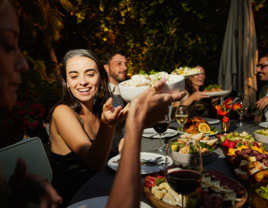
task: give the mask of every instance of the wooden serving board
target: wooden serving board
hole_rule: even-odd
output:
[[[156,208],[177,208],[181,206],[175,206],[167,203],[159,199],[152,194],[150,188],[144,186],[144,193],[147,200]],[[241,201],[236,203],[234,206],[230,207],[231,208],[243,208],[245,206],[246,202],[248,199],[248,194],[246,188],[245,191],[241,198]],[[238,184],[243,187],[243,185],[237,181],[232,178],[229,178],[234,181]]]

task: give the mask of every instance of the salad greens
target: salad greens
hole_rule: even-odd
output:
[[[216,84],[212,84],[208,85],[206,88],[205,86],[205,91],[209,91],[214,88],[216,89],[221,88],[221,86]]]
[[[255,189],[256,193],[261,197],[267,200],[268,200],[268,185],[266,186],[261,186]]]

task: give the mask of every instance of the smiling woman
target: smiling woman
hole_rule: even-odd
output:
[[[51,164],[53,172],[53,178],[52,183],[63,198],[63,202],[62,207],[66,207],[69,201],[82,185],[92,177],[96,172],[101,171],[106,161],[109,152],[115,129],[116,123],[126,118],[127,109],[122,110],[120,106],[114,109],[112,105],[112,100],[108,87],[108,78],[106,72],[95,54],[87,50],[80,49],[69,51],[65,56],[63,60],[63,67],[60,72],[63,78],[63,96],[62,101],[52,108],[50,113],[51,121]]]

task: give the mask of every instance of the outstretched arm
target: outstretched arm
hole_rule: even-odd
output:
[[[52,120],[52,124],[55,128],[51,128],[52,135],[52,151],[54,151],[53,147],[58,148],[61,146],[65,147],[65,149],[61,151],[66,151],[66,146],[61,144],[57,145],[56,142],[63,140],[68,147],[67,152],[70,148],[92,171],[101,171],[107,159],[110,149],[116,125],[117,122],[120,121],[126,112],[122,111],[122,107],[118,106],[115,110],[112,105],[112,97],[103,105],[103,112],[101,116],[99,129],[96,138],[92,144],[87,135],[83,129],[75,114],[71,108],[67,106],[63,105],[57,106],[54,111]],[[58,139],[54,141],[54,137],[60,137],[63,139]]]
[[[126,121],[126,128],[125,143],[123,149],[123,151],[115,181],[108,201],[107,208],[124,208],[122,207],[134,208],[139,207],[141,193],[140,172],[140,150],[142,133],[143,129],[152,125],[163,119],[168,112],[168,106],[171,102],[180,100],[185,94],[184,92],[169,94],[157,94],[155,88],[150,88],[138,96],[131,102],[128,117]],[[159,90],[164,86],[165,80],[156,82],[155,85]]]

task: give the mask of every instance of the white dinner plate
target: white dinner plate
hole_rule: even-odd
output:
[[[194,76],[195,75],[197,75],[202,73],[204,72],[198,72],[194,73],[182,75],[180,76],[184,76],[185,79],[188,79]]]
[[[165,168],[164,165],[151,166],[141,165],[141,173],[142,175],[146,174],[150,174],[154,172],[157,172],[164,169]],[[159,157],[162,157],[162,160],[158,162],[164,163],[165,159],[165,156],[163,155],[158,154],[154,153],[145,152],[141,152],[140,155],[140,159],[144,159],[146,160]],[[118,165],[119,165],[118,163],[114,163],[114,161],[118,161],[119,158],[120,160],[121,155],[117,155],[109,160],[107,165],[112,169],[116,171],[117,171]],[[167,157],[168,165],[166,166],[170,166],[173,164],[173,160],[168,156]]]
[[[98,197],[85,200],[74,204],[68,207],[69,208],[105,208],[108,201],[109,196],[104,196],[102,197]],[[143,202],[140,202],[140,208],[151,208],[150,206]]]
[[[220,120],[219,119],[207,118],[202,118],[205,120],[210,124],[215,124],[220,123]]]
[[[212,136],[218,134],[218,131],[214,132],[216,133],[210,134],[203,134],[206,136]],[[179,133],[183,133],[183,134],[187,132],[183,132],[182,132],[178,130]],[[187,134],[188,134],[189,133],[187,133]]]
[[[207,92],[203,92],[206,94],[211,97],[216,96],[222,96],[223,97],[229,95],[231,92],[231,90],[226,90],[224,91]]]
[[[159,138],[159,134],[152,128],[146,128],[148,129],[144,129],[142,136],[142,137],[153,138]],[[167,129],[167,131],[162,134],[161,137],[162,138],[166,138],[176,136],[178,133],[179,132],[173,129]]]
[[[268,128],[268,122],[262,122],[258,124],[260,125],[258,126],[260,126],[264,128]]]

